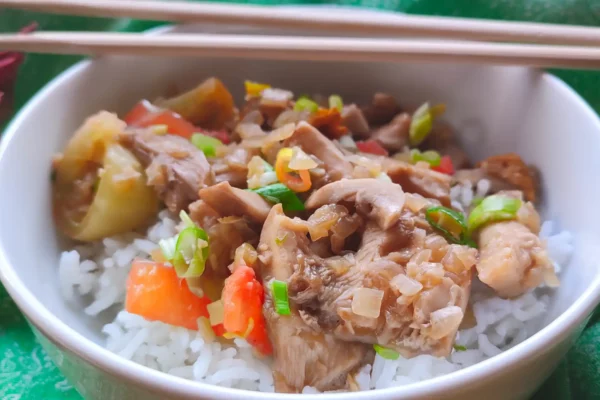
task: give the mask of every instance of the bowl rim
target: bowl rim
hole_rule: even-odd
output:
[[[282,394],[233,389],[185,379],[154,370],[118,356],[74,330],[49,311],[26,287],[16,273],[13,265],[8,260],[0,237],[0,279],[11,297],[30,322],[45,336],[58,347],[75,355],[117,379],[133,382],[158,393],[189,397],[203,395],[213,399],[224,399],[241,398],[255,400],[282,398]],[[578,326],[586,320],[600,301],[600,272],[584,293],[560,315],[546,326],[516,346],[488,359],[466,368],[441,376],[403,386],[362,392],[313,394],[285,394],[286,399],[356,400],[368,397],[375,400],[436,395],[459,387],[466,382],[490,379],[502,370],[545,351],[569,336],[574,327]],[[92,64],[94,60],[84,60],[75,64],[50,81],[26,103],[5,129],[0,145],[0,167],[13,139],[28,116],[54,89],[67,83]],[[595,124],[600,135],[600,118],[586,101],[561,79],[539,70],[539,78],[559,92],[561,96],[568,97],[577,104]],[[169,28],[163,27],[154,31],[159,32]]]

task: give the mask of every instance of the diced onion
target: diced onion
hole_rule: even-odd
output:
[[[289,101],[293,99],[293,93],[289,91],[277,88],[267,88],[262,91],[261,96],[261,103],[264,101],[271,103],[283,103],[285,104]]]
[[[210,326],[215,326],[223,323],[224,319],[224,306],[222,300],[218,300],[207,305],[207,310],[209,314],[210,322]]]
[[[292,136],[295,130],[296,126],[294,123],[289,123],[285,125],[270,132],[267,136],[265,140],[265,144],[282,141]]]
[[[351,307],[354,314],[369,318],[379,318],[384,292],[380,290],[362,287],[364,288],[355,288]]]
[[[463,318],[463,313],[461,308],[457,306],[450,306],[434,311],[430,314],[430,326],[429,326],[423,330],[425,334],[435,340],[439,340],[455,332],[458,328]]]
[[[235,265],[246,265],[252,267],[256,262],[258,256],[256,251],[252,245],[248,243],[244,243],[238,247],[235,251],[234,262]]]
[[[266,137],[266,134],[258,124],[252,123],[243,122],[238,124],[235,128],[235,132],[239,135],[241,139],[259,138]]]
[[[372,159],[359,155],[354,154],[346,157],[347,160],[356,165],[366,168],[371,175],[371,177],[378,177],[382,171],[381,164]]]
[[[423,289],[423,285],[419,282],[410,278],[403,274],[399,274],[392,279],[390,283],[392,287],[396,288],[401,295],[411,296],[415,295]]]
[[[307,170],[318,167],[318,163],[314,160],[299,147],[292,147],[292,156],[290,161],[288,167],[293,170]]]
[[[305,111],[283,110],[285,111],[281,112],[272,124],[273,128],[278,128],[282,127],[287,124],[292,123],[298,123],[301,121],[306,121],[310,117],[310,113]]]

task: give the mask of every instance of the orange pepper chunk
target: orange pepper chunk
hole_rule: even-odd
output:
[[[348,133],[348,129],[342,125],[342,118],[340,112],[337,108],[331,108],[327,109],[323,108],[319,108],[310,118],[309,123],[316,128],[326,136],[333,139],[337,139]]]
[[[293,151],[291,148],[284,148],[278,151],[275,166],[275,170],[278,180],[294,192],[306,192],[311,188],[312,184],[310,175],[308,170],[291,170],[288,165],[292,157]]]
[[[264,300],[264,290],[262,286],[256,279],[254,270],[246,265],[237,265],[233,273],[225,280],[225,284],[222,295],[224,314],[223,326],[228,334],[239,337],[243,337],[263,355],[268,355],[272,353],[272,347],[267,333],[265,320],[262,312],[262,308]]]
[[[178,277],[174,269],[161,263],[143,260],[134,260],[127,280],[127,284],[125,308],[128,312],[139,315],[150,321],[159,321],[193,330],[198,330],[197,320],[201,317],[208,317],[207,305],[212,301],[206,297],[198,297],[191,292],[185,280]]]

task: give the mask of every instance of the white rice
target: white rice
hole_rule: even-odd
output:
[[[107,336],[106,348],[123,357],[157,370],[188,379],[229,387],[266,392],[272,392],[274,388],[269,359],[257,358],[252,349],[245,341],[236,339],[231,347],[216,342],[208,343],[196,332],[158,322],[150,322],[136,315],[120,310],[113,322],[103,326],[102,333]],[[367,364],[354,377],[361,390],[376,389],[403,385],[450,373],[494,356],[526,339],[538,330],[550,301],[547,288],[540,288],[511,300],[497,298],[489,288],[475,279],[470,301],[477,326],[459,331],[455,344],[467,348],[454,351],[447,359],[424,355],[408,359],[387,360],[377,355],[372,366]],[[146,235],[128,234],[106,239],[99,243],[82,246],[62,254],[59,267],[59,277],[62,293],[69,302],[80,296],[91,299],[84,312],[93,316],[122,308],[125,296],[125,284],[131,261],[137,257],[148,258],[160,239],[171,237],[178,232],[178,221],[166,211],[162,211],[156,224],[149,229]],[[540,235],[547,240],[549,253],[559,273],[561,265],[566,265],[573,250],[572,235],[568,232],[556,232],[554,224],[548,220],[542,226]],[[482,180],[474,187],[464,184],[453,187],[451,193],[453,207],[465,210],[476,197],[484,197],[490,187],[488,180]],[[317,393],[316,388],[306,387],[302,393]]]

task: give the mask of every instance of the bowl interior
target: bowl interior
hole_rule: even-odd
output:
[[[123,114],[141,98],[154,98],[169,92],[174,87],[185,89],[210,76],[218,76],[228,85],[239,101],[243,95],[243,81],[247,79],[265,82],[300,93],[338,93],[347,101],[367,101],[375,91],[394,93],[404,104],[417,105],[425,101],[448,104],[447,119],[455,127],[473,160],[502,152],[515,151],[540,169],[543,178],[544,218],[556,220],[560,227],[574,232],[576,251],[570,265],[563,267],[561,287],[552,294],[552,305],[544,320],[545,325],[565,311],[600,275],[596,257],[600,216],[594,204],[600,193],[596,175],[600,168],[600,123],[589,107],[565,85],[556,79],[526,68],[461,65],[259,61],[198,58],[106,57],[78,66],[60,77],[33,100],[7,131],[8,141],[0,158],[0,244],[9,263],[1,268],[12,268],[28,289],[54,314],[79,333],[96,342],[103,340],[98,327],[113,316],[104,312],[102,321],[87,318],[79,307],[64,303],[59,290],[57,268],[62,242],[53,225],[50,203],[50,167],[52,155],[61,150],[74,131],[87,116],[103,109]]]

